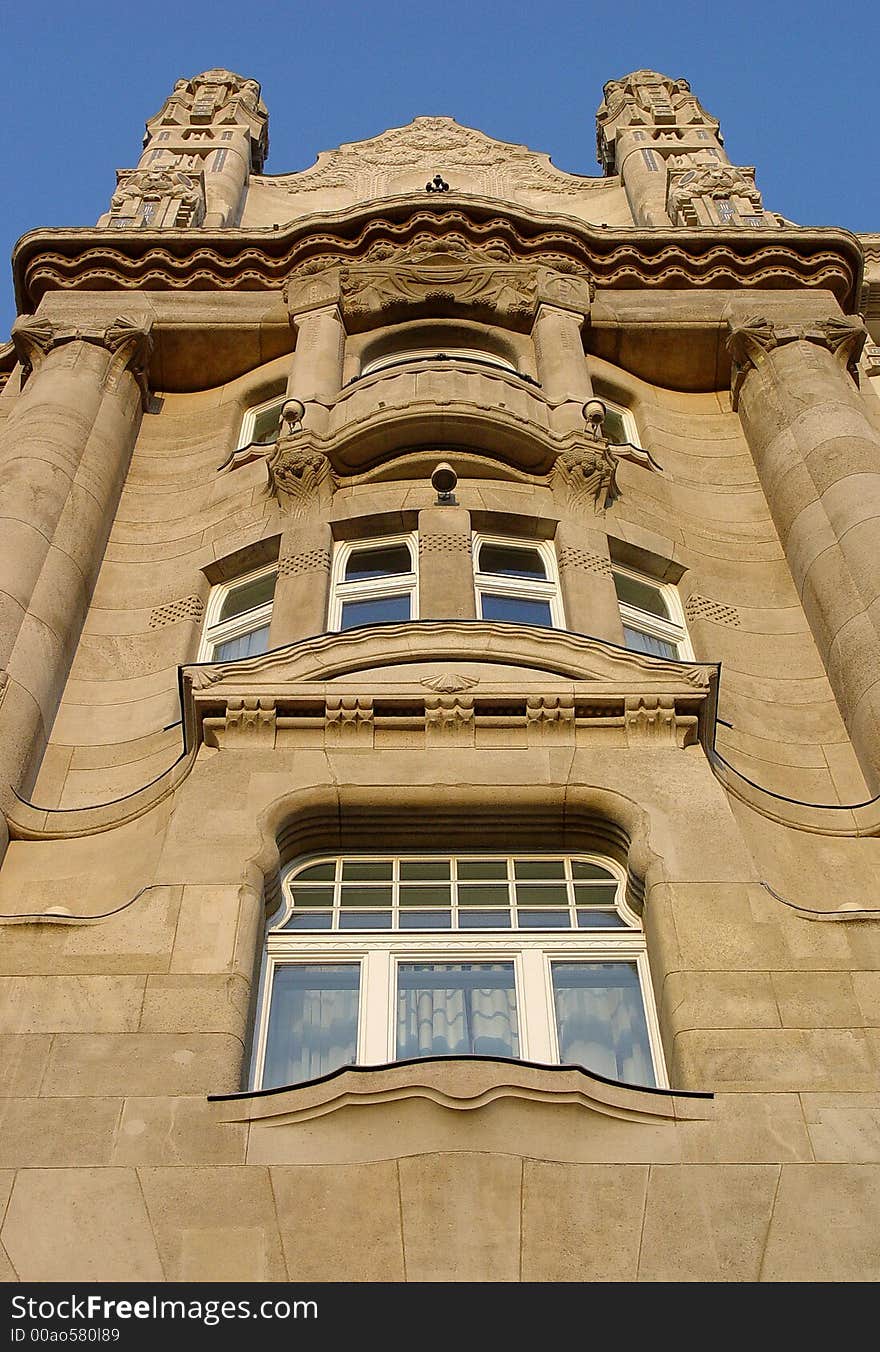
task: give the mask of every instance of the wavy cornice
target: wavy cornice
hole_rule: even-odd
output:
[[[823,288],[832,292],[844,310],[856,309],[863,275],[863,248],[856,236],[842,229],[722,230],[652,230],[591,226],[566,216],[552,217],[487,199],[458,196],[454,204],[426,203],[424,197],[391,198],[380,205],[314,215],[281,229],[227,230],[218,232],[163,230],[41,229],[23,236],[12,255],[18,308],[34,311],[45,294],[58,290],[272,290],[281,287],[292,270],[308,260],[326,257],[353,263],[377,243],[405,244],[418,231],[460,231],[477,244],[503,240],[519,260],[582,268],[603,288]]]

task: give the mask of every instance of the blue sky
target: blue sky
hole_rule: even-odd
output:
[[[46,0],[41,4],[0,0],[3,34],[0,61],[4,135],[0,140],[0,182],[5,186],[0,226],[0,342],[14,318],[9,258],[15,239],[34,226],[93,225],[114,190],[115,170],[136,164],[145,119],[156,112],[177,78],[222,65],[261,82],[270,117],[269,174],[310,166],[319,150],[372,135],[422,114],[446,114],[493,135],[547,152],[561,169],[596,175],[594,117],[604,81],[644,66],[685,78],[721,124],[733,162],[756,165],[766,205],[803,224],[839,224],[854,230],[880,230],[880,112],[876,60],[880,31],[880,4],[875,0],[829,6],[812,0],[741,0],[728,4],[545,0],[447,0],[441,4],[331,0],[310,5],[279,0],[213,0],[204,6],[159,0],[136,6],[117,0]]]

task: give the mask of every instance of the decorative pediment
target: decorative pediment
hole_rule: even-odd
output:
[[[498,195],[522,192],[548,192],[571,195],[606,186],[603,180],[569,174],[554,167],[548,155],[532,151],[526,146],[502,142],[444,116],[420,116],[405,126],[386,130],[375,137],[321,153],[314,166],[302,172],[272,177],[272,184],[294,194],[333,189],[348,189],[358,194],[386,195],[402,175],[409,175],[426,188],[440,170],[450,189]]]

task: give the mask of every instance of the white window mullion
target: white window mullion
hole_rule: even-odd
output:
[[[544,1064],[552,1064],[557,1060],[552,1025],[552,1007],[548,1005],[548,989],[547,963],[544,953],[539,950],[526,950],[520,955],[521,995],[518,1012],[520,1023],[521,1055],[524,1059]]]
[[[394,1031],[392,977],[393,962],[391,953],[387,950],[374,949],[367,952],[364,959],[358,1063],[370,1065],[382,1065],[394,1059],[394,1049],[391,1039]]]

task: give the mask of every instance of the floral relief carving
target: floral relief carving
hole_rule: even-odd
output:
[[[302,439],[301,432],[279,436],[266,461],[270,495],[296,516],[307,515],[327,502],[336,488],[329,457]]]

